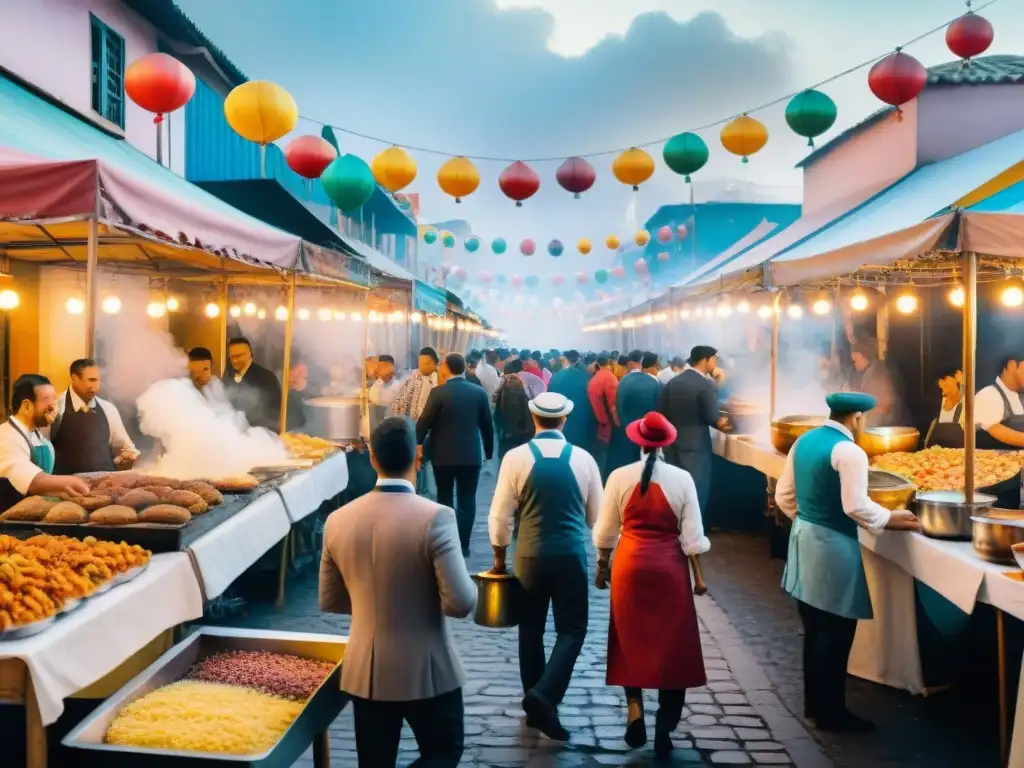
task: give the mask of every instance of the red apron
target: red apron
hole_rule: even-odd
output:
[[[678,520],[659,485],[652,482],[646,494],[641,495],[639,482],[630,497],[623,514],[622,531],[612,564],[607,679],[609,685],[658,690],[678,690],[703,686],[707,682],[687,559],[680,546]]]

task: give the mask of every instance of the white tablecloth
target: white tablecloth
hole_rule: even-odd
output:
[[[0,659],[22,659],[28,668],[36,694],[43,723],[49,726],[63,713],[64,700],[106,676],[165,631],[179,624],[203,616],[203,603],[198,582],[188,555],[183,552],[154,555],[147,570],[131,582],[115,587],[105,594],[88,599],[81,608],[60,618],[43,633],[27,639],[0,643]]]
[[[748,436],[727,434],[711,428],[712,444],[714,452],[721,457],[736,464],[753,468],[771,478],[777,480],[781,475],[785,465],[786,457],[770,445],[760,443]]]
[[[343,492],[348,485],[349,475],[347,463],[347,454],[343,452],[338,452],[313,467],[309,472],[314,486],[321,497],[321,502],[333,498]]]
[[[281,485],[278,490],[284,502],[289,519],[293,523],[300,521],[314,512],[326,501],[335,497],[347,487],[348,481],[347,459],[345,452],[340,452],[313,466],[307,471],[297,474]]]
[[[205,599],[211,600],[221,595],[232,582],[289,533],[291,524],[281,495],[276,492],[267,492],[258,498],[238,513],[192,543],[188,550],[194,559]]]

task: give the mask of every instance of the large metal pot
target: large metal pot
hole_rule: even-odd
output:
[[[1024,543],[1024,511],[991,508],[982,515],[970,517],[973,524],[972,542],[975,553],[981,558],[991,562],[1010,564],[1015,562],[1012,546],[1016,544]]]
[[[916,494],[917,515],[922,533],[933,538],[961,540],[972,540],[972,515],[983,515],[996,501],[995,497],[975,492],[973,501],[968,501],[963,491],[929,491]]]
[[[813,415],[795,415],[780,418],[771,423],[771,441],[776,450],[784,454],[788,454],[796,440],[803,434],[824,424],[826,417]]]
[[[331,440],[354,440],[360,438],[361,407],[359,397],[323,396],[306,401],[307,423],[304,430],[310,435]]]
[[[871,469],[869,473],[868,495],[873,501],[890,510],[906,509],[916,490],[915,486],[902,477],[886,471]]]
[[[471,576],[477,585],[477,601],[474,619],[476,624],[490,628],[507,628],[517,626],[520,620],[522,587],[512,573],[501,574],[483,572]]]
[[[857,435],[857,443],[867,454],[870,458],[887,453],[898,452],[913,452],[917,449],[921,435],[917,429],[910,427],[894,427],[874,427],[866,429]]]
[[[726,401],[720,410],[720,415],[727,419],[734,434],[747,435],[756,433],[762,429],[765,422],[766,412],[764,408],[756,403],[736,399],[732,398]]]

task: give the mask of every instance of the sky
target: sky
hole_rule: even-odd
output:
[[[501,235],[512,244],[528,236],[542,245],[555,236],[568,245],[584,235],[597,242],[613,231],[624,235],[631,190],[613,179],[610,168],[614,153],[591,158],[599,176],[594,188],[577,201],[558,187],[553,177],[560,160],[530,163],[542,177],[541,191],[518,210],[497,189],[497,177],[512,158],[555,158],[627,148],[712,123],[800,90],[882,54],[964,12],[961,0],[512,0],[177,0],[179,6],[250,78],[273,80],[293,93],[302,116],[406,146],[503,159],[478,162],[482,188],[459,206],[438,191],[435,176],[444,156],[412,150],[420,175],[407,191],[420,192],[425,221],[466,218],[485,240]],[[780,105],[754,114],[770,128],[769,145],[745,165],[720,147],[717,127],[700,132],[711,149],[711,160],[695,179],[696,198],[801,201],[800,172],[793,167],[807,152],[806,141],[787,130]],[[838,103],[839,119],[825,140],[866,117],[880,106],[867,88],[867,68],[821,87]],[[660,163],[661,144],[649,148],[659,168],[635,199],[641,222],[662,204],[688,200],[687,185]],[[506,257],[504,271],[545,275],[606,266],[612,255],[596,252],[589,257]],[[1024,38],[1024,0],[1000,0],[982,12],[997,29],[992,53],[1015,53],[1013,42]],[[941,32],[905,49],[928,66],[951,60]],[[343,149],[369,160],[389,144],[338,134]],[[295,133],[319,133],[319,125],[302,120]]]

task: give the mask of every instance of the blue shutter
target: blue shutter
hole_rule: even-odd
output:
[[[91,16],[91,38],[92,78],[91,93],[93,110],[107,120],[123,129],[125,124],[124,85],[125,57],[124,39],[95,16]]]

